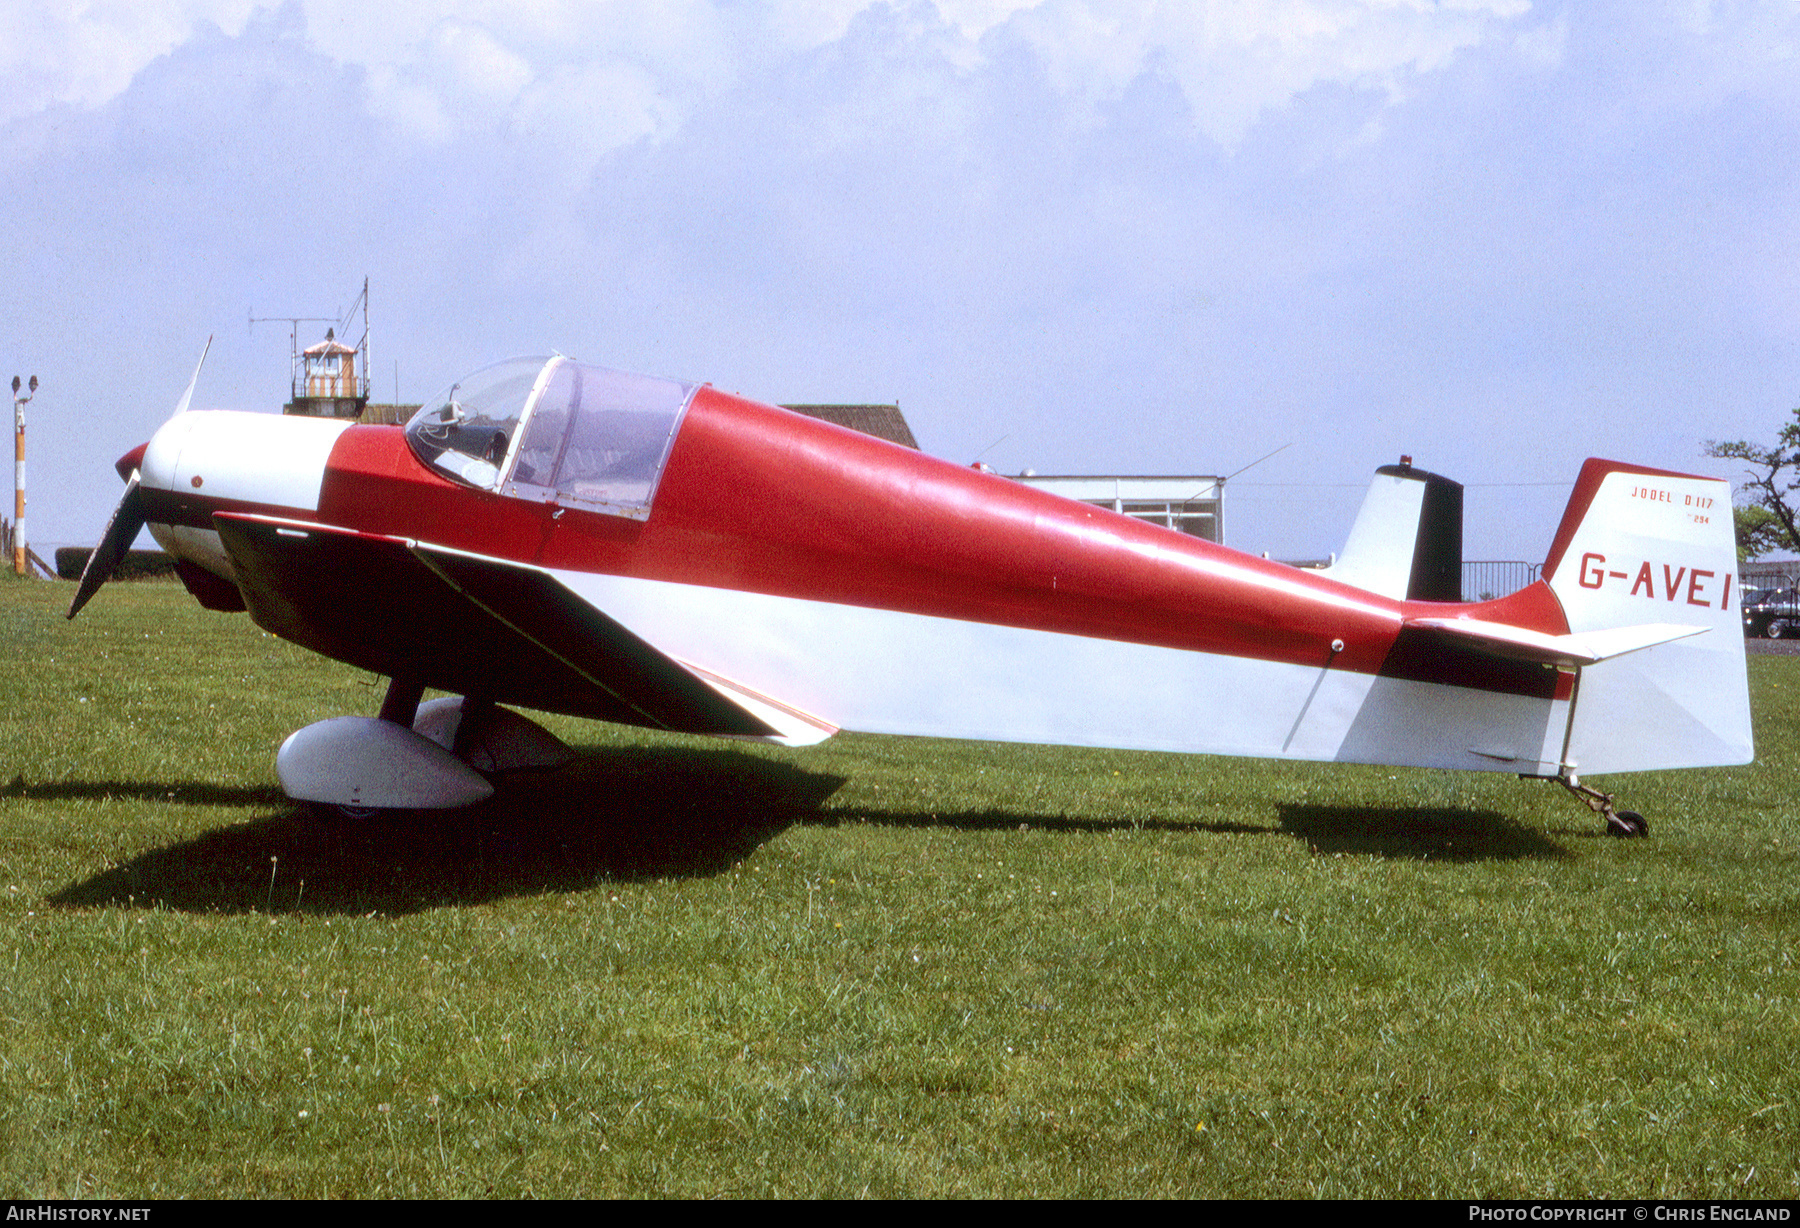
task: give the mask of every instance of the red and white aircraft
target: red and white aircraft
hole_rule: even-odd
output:
[[[1453,483],[1403,466],[1380,470],[1337,565],[1316,573],[1247,555],[709,387],[612,371],[559,356],[508,361],[473,374],[430,402],[403,428],[253,413],[181,411],[117,466],[129,486],[70,608],[75,616],[146,521],[202,605],[248,612],[265,630],[392,680],[381,718],[340,717],[299,730],[279,752],[277,770],[290,796],[348,807],[452,807],[489,795],[488,772],[556,761],[564,749],[543,730],[497,703],[670,730],[806,744],[843,730],[1494,771],[1556,780],[1575,791],[1620,834],[1642,834],[1644,821],[1578,780],[1579,774],[1746,763],[1753,754],[1727,483],[1595,459],[1585,463],[1538,583],[1501,599],[1467,605],[1456,598],[1461,526],[1434,510]],[[419,704],[424,687],[463,697]]]

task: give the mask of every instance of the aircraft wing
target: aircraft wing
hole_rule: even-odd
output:
[[[404,539],[250,514],[218,514],[213,519],[250,613],[260,627],[315,651],[381,675],[415,678],[428,687],[546,711],[681,732],[769,739],[801,744],[826,738],[836,729],[739,685],[663,654],[539,569]]]

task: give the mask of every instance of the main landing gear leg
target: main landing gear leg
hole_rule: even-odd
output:
[[[1607,835],[1626,838],[1648,836],[1647,822],[1642,815],[1634,811],[1614,809],[1614,796],[1582,784],[1574,772],[1567,772],[1552,779],[1607,821]]]
[[[407,679],[397,675],[391,679],[379,716],[383,720],[412,729],[424,689],[422,683],[412,679]]]

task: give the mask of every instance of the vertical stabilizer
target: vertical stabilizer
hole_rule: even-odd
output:
[[[1405,463],[1378,469],[1339,558],[1325,573],[1331,578],[1393,599],[1450,602],[1461,601],[1462,539],[1462,485]]]
[[[1729,483],[1590,458],[1584,466],[1543,570],[1574,634],[1656,623],[1706,627],[1703,633],[1582,668],[1565,759],[1570,770],[1592,773],[1748,763],[1753,756],[1743,639],[1736,587],[1736,552]]]

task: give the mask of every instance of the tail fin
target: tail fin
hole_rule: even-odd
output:
[[[1741,764],[1753,758],[1730,487],[1723,481],[1592,459],[1585,463],[1542,572],[1562,606],[1571,633],[1578,634],[1660,623],[1705,628],[1696,634],[1586,666],[1580,674],[1565,759],[1568,768],[1587,773]]]
[[[1450,602],[1461,601],[1463,487],[1459,483],[1405,464],[1379,468],[1354,523],[1341,556],[1323,572],[1331,578],[1393,599]]]

